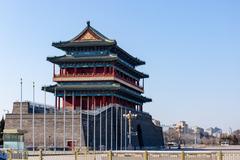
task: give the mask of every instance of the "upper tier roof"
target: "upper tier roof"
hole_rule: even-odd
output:
[[[83,31],[75,37],[68,41],[53,42],[52,45],[53,46],[62,50],[67,51],[74,49],[80,48],[91,47],[96,47],[94,46],[101,47],[108,47],[115,48],[113,49],[131,61],[134,66],[142,65],[146,63],[145,62],[135,57],[134,57],[118,46],[116,40],[114,40],[110,39],[102,34],[98,31],[92,27],[91,28],[90,23],[88,20],[87,25]]]
[[[71,55],[62,55],[64,56],[47,57],[47,60],[55,64],[71,63],[82,62],[92,62],[90,63],[97,62],[118,62],[116,63],[124,67],[125,67],[126,71],[132,72],[136,74],[138,77],[143,78],[149,78],[149,75],[143,73],[138,71],[135,69],[126,65],[121,61],[117,55],[112,55],[100,56],[82,57],[75,57]]]

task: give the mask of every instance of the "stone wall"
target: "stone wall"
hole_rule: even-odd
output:
[[[13,105],[12,113],[15,114],[19,114],[20,112],[20,102],[14,102]],[[28,114],[28,112],[29,102],[22,102],[22,113],[24,114]]]
[[[42,114],[35,114],[35,146],[44,146],[44,115]],[[27,131],[27,132],[24,137],[25,137],[25,146],[28,147],[32,146],[32,140],[33,136],[32,131],[33,131],[32,118],[32,114],[23,114],[23,129]],[[46,123],[46,143],[47,147],[54,146],[54,115],[52,114],[47,114],[45,119]],[[63,147],[64,137],[64,122],[63,114],[59,112],[56,116],[56,145],[59,147]],[[80,132],[80,120],[79,115],[75,115],[74,118],[74,140],[77,141],[77,146],[80,146],[80,135],[81,137],[82,145],[85,146],[83,130],[81,128],[81,135]],[[8,129],[19,128],[20,118],[19,114],[8,114],[6,115],[6,119],[5,128]],[[66,114],[65,123],[66,121],[66,144],[67,146],[67,141],[71,141],[72,139],[72,116],[68,114]]]
[[[107,147],[107,149],[125,149],[126,146],[128,146],[128,125],[127,120],[125,120],[122,114],[130,110],[122,107],[117,106],[113,106],[98,112],[95,117],[95,128],[94,125],[94,117],[92,112],[87,113],[86,111],[82,113],[81,126],[80,123],[80,112],[74,114],[74,141],[76,141],[76,146],[80,146],[80,137],[82,146],[86,146],[88,145],[91,150],[94,146],[99,150],[101,144],[103,148]],[[154,125],[152,121],[152,117],[148,114],[143,112],[138,112],[131,109],[132,113],[138,114],[137,118],[132,121],[132,130],[134,134],[132,136],[132,146],[136,149],[159,149],[164,145],[163,140],[162,128]],[[25,135],[25,147],[32,147],[32,140],[33,136],[32,131],[32,114],[26,112],[27,108],[27,104],[23,104],[24,111],[23,114],[23,129],[27,131]],[[35,146],[44,146],[44,114],[35,114]],[[58,148],[64,148],[64,116],[62,112],[57,112],[56,117],[56,144]],[[49,113],[45,115],[46,125],[46,147],[54,147],[54,113]],[[20,116],[18,111],[19,105],[14,105],[13,109],[13,113],[6,115],[6,123],[5,128],[8,129],[19,128]],[[65,117],[66,135],[66,147],[68,141],[72,141],[72,112],[67,112]],[[95,146],[94,143],[94,129],[95,131]],[[86,135],[89,130],[89,136]],[[86,122],[89,118],[89,123]]]

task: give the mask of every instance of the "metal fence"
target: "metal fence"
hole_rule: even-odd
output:
[[[79,151],[57,152],[52,151],[44,152],[40,150],[41,151],[33,152],[8,151],[8,159],[11,160],[18,160],[22,159],[27,160],[240,160],[240,151],[109,151],[103,152],[83,151]]]

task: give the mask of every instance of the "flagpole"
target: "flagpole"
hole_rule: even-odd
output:
[[[125,146],[125,150],[127,150],[127,119],[125,117],[124,121],[125,119],[124,126],[125,124],[124,128],[125,126],[124,132],[125,130],[125,136],[124,134],[125,140],[124,144]],[[125,106],[125,114],[127,114],[127,110]],[[123,115],[122,114],[122,116],[123,116]]]
[[[22,77],[20,80],[20,87],[21,85],[20,89],[21,87],[20,101],[20,129],[22,129],[22,84],[23,86]]]
[[[111,109],[111,136],[110,134],[111,138],[111,150],[113,150],[113,104],[112,102]]]
[[[66,116],[65,109],[66,105],[65,107],[66,103],[65,104],[66,100],[66,92],[64,89],[64,96],[63,100],[64,98],[63,103],[63,112],[64,116],[63,114],[64,122],[64,137],[62,138],[64,138],[63,142],[64,150],[65,152],[66,142],[66,126],[65,128],[66,122],[65,123]]]
[[[95,137],[93,137],[94,143],[94,153],[95,155],[96,145],[96,100],[94,96],[93,106],[94,112],[93,111],[94,115],[94,132],[93,136]]]
[[[87,151],[89,148],[89,97],[87,97]]]
[[[74,104],[75,106],[74,102],[75,98],[74,97],[74,92],[72,92],[72,147],[71,145],[73,151],[73,149],[74,143],[73,145],[74,141]]]
[[[82,143],[82,137],[81,139],[82,133],[82,96],[80,96],[80,134],[79,132],[80,138],[79,136],[80,140],[80,149],[81,151]]]
[[[100,99],[100,124],[98,125],[100,125],[99,129],[100,133],[100,137],[99,135],[100,139],[99,137],[100,141],[99,146],[101,147],[99,149],[101,152],[102,148],[102,102]]]
[[[44,151],[46,151],[46,85],[44,88]]]
[[[120,150],[122,150],[122,139],[123,141],[122,136],[123,127],[122,124],[123,126],[122,117],[123,113],[122,108],[122,106],[120,106],[120,110],[121,108],[120,113]]]
[[[32,113],[33,111],[32,115],[33,113],[32,118],[32,141],[33,145],[32,143],[33,148],[33,152],[35,152],[35,82],[33,82],[33,107],[32,105],[33,109]]]
[[[105,110],[105,150],[109,149],[108,148],[108,128],[107,130],[108,126],[107,128],[108,123],[108,119],[107,116],[108,118],[107,111],[108,108],[105,102],[105,96],[104,98],[104,104],[106,109]]]
[[[56,153],[56,117],[57,103],[57,95],[56,86],[55,89],[55,101],[54,114],[54,150]]]
[[[116,112],[116,132],[115,136],[116,140],[116,150],[118,150],[118,109],[120,109],[116,106],[115,108]]]

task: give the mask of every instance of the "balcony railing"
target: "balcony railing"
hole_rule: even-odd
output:
[[[107,76],[112,76],[115,74],[109,73],[104,73],[106,74],[98,73],[91,74],[87,73],[82,73],[80,74],[56,74],[55,73],[54,78],[62,77],[60,78],[65,77],[95,77],[100,76],[98,77]]]
[[[144,89],[144,87],[137,84],[132,81],[129,80],[113,73],[108,73],[102,74],[102,73],[86,74],[88,73],[84,74],[83,73],[79,74],[55,74],[53,79],[55,80],[53,81],[60,81],[65,78],[75,78],[73,79],[77,78],[75,79],[80,78],[92,78],[97,77],[95,78],[100,77],[98,78],[103,77],[110,77],[114,78],[114,77],[119,79],[132,85],[142,90]]]
[[[143,86],[141,86],[129,80],[122,77],[118,75],[116,75],[114,76],[120,79],[133,85],[142,89],[144,89]]]

